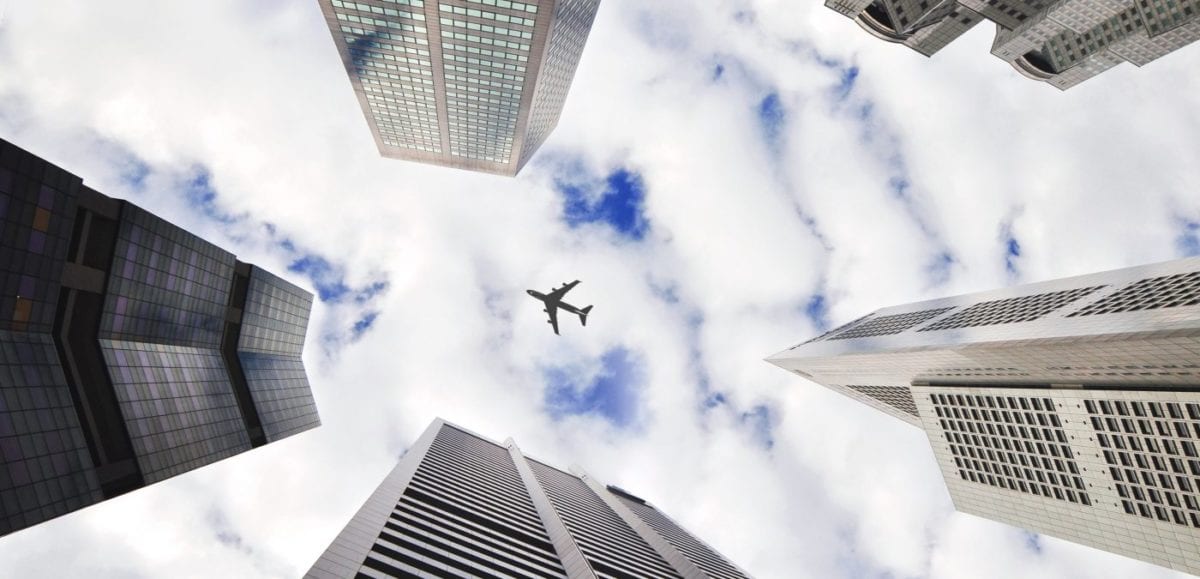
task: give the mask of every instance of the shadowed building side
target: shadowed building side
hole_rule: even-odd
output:
[[[299,357],[312,296],[262,271],[257,275],[275,288],[249,307],[258,314],[244,319],[247,295],[237,293],[239,272],[249,277],[255,268],[237,261],[233,255],[133,205],[101,195],[74,176],[6,142],[0,141],[0,408],[0,455],[4,467],[0,482],[0,534],[6,534],[256,447],[275,439],[276,403],[252,392],[251,384],[284,380],[307,395],[306,403],[292,409],[291,433],[319,425]],[[286,356],[292,366],[245,374],[237,356],[238,331],[242,326],[280,329],[289,334],[263,334],[257,347]]]

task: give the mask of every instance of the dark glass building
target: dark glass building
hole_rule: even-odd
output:
[[[0,139],[0,463],[0,536],[320,425],[300,356],[313,296],[128,202],[109,198],[85,186],[80,178]]]
[[[745,578],[746,574],[644,500],[614,486],[605,486],[576,467],[567,472],[523,455],[511,439],[499,444],[439,419],[425,431],[307,574],[312,579],[355,577],[503,577],[582,578]]]

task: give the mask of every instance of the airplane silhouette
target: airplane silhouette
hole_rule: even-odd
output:
[[[562,300],[566,293],[579,284],[579,279],[569,283],[565,283],[562,287],[554,289],[547,295],[534,290],[527,290],[528,294],[544,303],[544,310],[549,316],[548,324],[551,324],[556,335],[560,335],[557,320],[557,312],[560,308],[566,311],[579,315],[581,321],[581,325],[586,326],[587,316],[593,306],[589,306],[579,309],[567,303]]]

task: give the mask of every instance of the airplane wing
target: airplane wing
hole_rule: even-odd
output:
[[[547,296],[548,299],[553,300],[561,300],[565,295],[568,292],[581,282],[578,279],[569,283],[565,283],[562,287],[552,290]]]
[[[545,311],[548,313],[549,319],[549,323],[551,324],[555,334],[560,336],[557,320],[557,314],[558,308],[553,306],[548,306]]]

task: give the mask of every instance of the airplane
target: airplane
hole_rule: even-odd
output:
[[[549,316],[548,324],[551,324],[556,335],[560,335],[557,320],[557,312],[560,308],[571,313],[579,315],[582,325],[586,327],[587,315],[593,309],[591,305],[581,309],[575,307],[562,301],[566,293],[579,284],[579,279],[569,283],[565,283],[562,287],[554,289],[547,295],[534,290],[527,290],[528,294],[544,303],[544,310]]]

